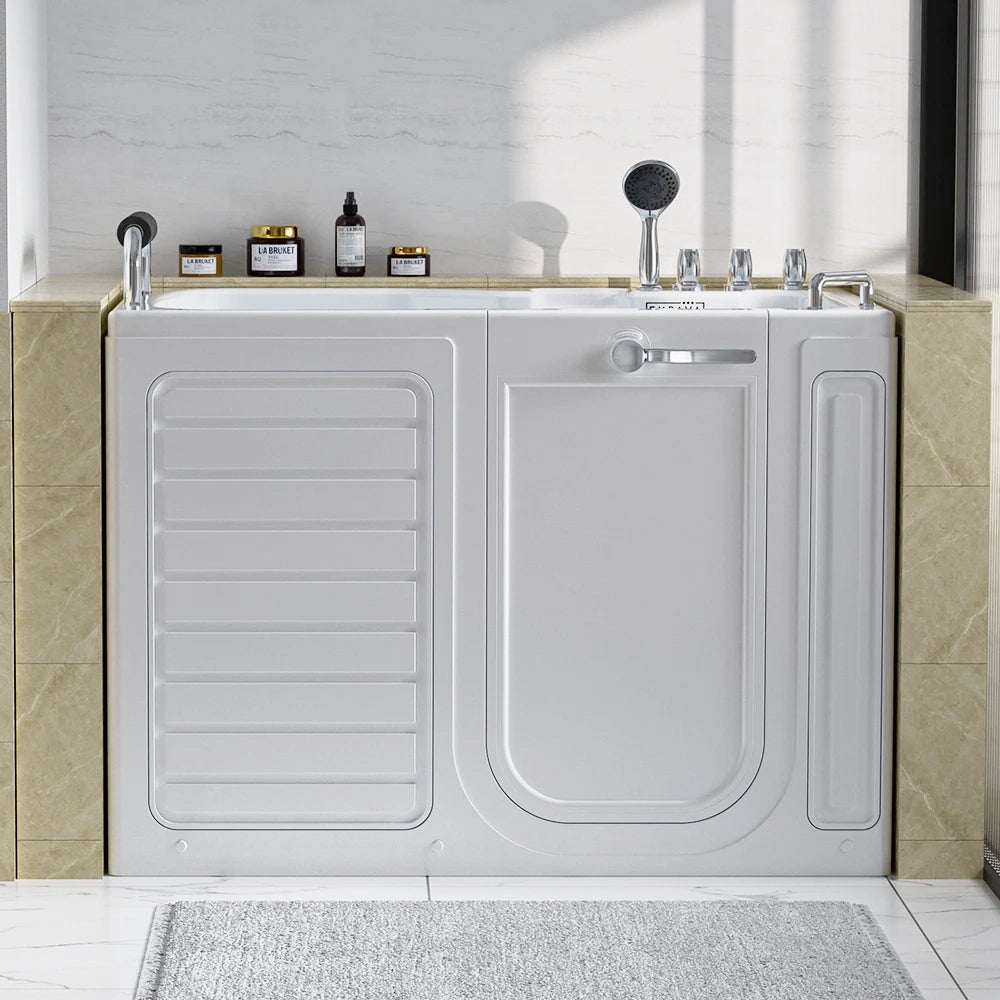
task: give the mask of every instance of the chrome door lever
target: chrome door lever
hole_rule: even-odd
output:
[[[757,359],[757,352],[750,349],[690,349],[646,348],[637,340],[631,337],[625,337],[615,343],[611,351],[611,363],[621,373],[634,373],[647,364],[753,364]]]

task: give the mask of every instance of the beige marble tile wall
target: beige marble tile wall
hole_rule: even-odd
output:
[[[13,399],[16,602],[16,730],[12,732],[9,658],[3,657],[9,631],[10,571],[0,586],[0,666],[0,876],[13,865],[10,770],[16,736],[17,873],[21,877],[97,877],[103,872],[103,663],[101,485],[101,341],[112,296],[110,279],[52,279],[31,290],[13,303],[14,387]],[[903,344],[897,668],[897,869],[907,877],[958,877],[978,874],[982,866],[983,732],[985,691],[987,486],[988,482],[990,306],[934,281],[878,278],[879,301],[895,311]],[[9,394],[0,385],[1,450],[11,431]],[[517,278],[444,279],[448,285],[511,285]],[[0,577],[10,565],[9,532],[0,546]],[[0,527],[10,504],[0,487]],[[322,286],[333,281],[321,278],[305,282]]]
[[[90,288],[82,281],[76,294],[65,288],[59,302],[29,293],[13,306],[13,418],[16,435],[13,461],[15,592],[15,680],[17,876],[23,878],[100,877],[104,870],[102,435],[102,339],[110,303],[107,279]]]
[[[0,880],[11,880],[15,874],[16,841],[14,779],[14,679],[13,618],[12,468],[11,459],[12,437],[11,392],[11,315],[5,312],[3,323],[4,334],[0,338]]]
[[[898,561],[896,865],[900,877],[979,877],[983,863],[984,783],[991,318],[990,305],[924,281],[924,298],[905,293],[888,303],[896,309],[902,350],[899,545]]]

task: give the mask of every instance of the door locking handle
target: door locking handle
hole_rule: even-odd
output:
[[[647,364],[753,364],[757,359],[757,352],[751,349],[691,349],[647,348],[639,341],[630,336],[618,340],[613,346],[610,353],[611,364],[621,373],[634,373]]]

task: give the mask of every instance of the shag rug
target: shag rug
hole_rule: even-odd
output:
[[[174,903],[156,909],[136,994],[137,1000],[919,1000],[921,995],[866,907],[847,903],[726,900],[702,902],[333,902],[219,901]]]

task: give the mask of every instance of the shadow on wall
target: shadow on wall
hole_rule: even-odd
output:
[[[544,202],[521,202],[511,205],[508,215],[510,230],[516,235],[541,248],[543,252],[541,275],[555,277],[560,275],[560,251],[569,231],[568,218],[557,208]]]
[[[355,189],[368,224],[370,274],[379,274],[388,245],[429,244],[437,273],[538,271],[540,247],[542,272],[596,270],[635,271],[638,234],[619,187],[626,168],[639,159],[662,156],[679,168],[682,192],[666,223],[665,244],[728,248],[734,237],[734,0],[563,0],[455,5],[439,0],[379,0],[354,6],[345,20],[340,7],[314,0],[275,9],[271,0],[168,0],[142,5],[141,15],[123,17],[120,0],[49,0],[50,157],[53,271],[116,269],[119,265],[113,234],[120,217],[141,205],[160,221],[159,271],[178,242],[224,242],[227,273],[243,273],[243,247],[251,223],[296,223],[304,228],[307,273],[333,273],[333,222],[346,189]],[[828,227],[828,197],[789,208],[806,213],[809,240]],[[829,60],[811,47],[810,100],[820,100]],[[805,19],[821,15],[826,2],[810,0]],[[829,185],[815,169],[809,182],[823,193]],[[821,122],[807,142],[829,142]],[[822,24],[810,30],[811,45],[823,45]],[[94,233],[109,234],[95,254]]]
[[[31,287],[41,276],[39,272],[39,265],[36,247],[33,239],[28,238],[21,247],[20,260],[20,283],[22,289]]]

